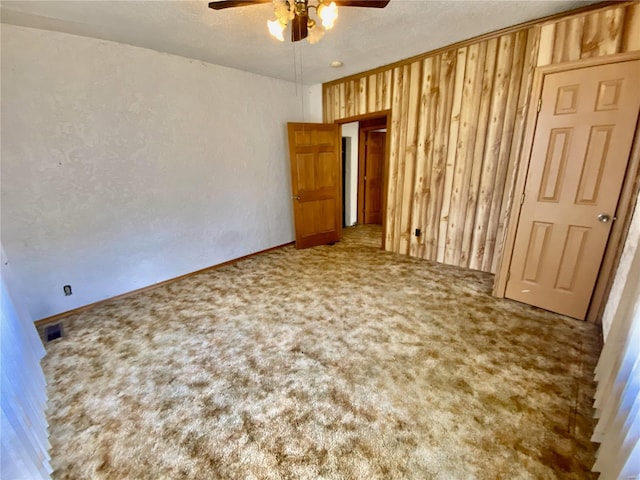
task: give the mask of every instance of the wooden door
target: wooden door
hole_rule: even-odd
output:
[[[381,224],[382,220],[382,201],[383,171],[386,133],[377,131],[367,131],[365,139],[365,157],[364,190],[363,200],[364,206],[364,215],[363,224]]]
[[[545,76],[527,178],[506,289],[507,297],[580,319],[585,317],[604,253],[626,169],[640,105],[640,90],[637,85],[640,74],[640,61],[631,61],[572,70]]]
[[[341,196],[340,126],[332,124],[288,123],[288,133],[289,143],[296,241],[295,246],[299,249],[336,242],[340,240],[342,227]]]

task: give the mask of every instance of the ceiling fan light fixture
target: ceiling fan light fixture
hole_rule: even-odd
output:
[[[330,30],[333,27],[338,16],[338,10],[337,6],[334,1],[329,4],[325,3],[321,0],[316,10],[319,17],[322,21],[322,25],[326,30]]]
[[[286,23],[284,24],[277,20],[272,21],[268,20],[267,25],[269,32],[273,37],[282,42],[284,42],[284,38],[283,33],[286,27]]]
[[[296,42],[307,38],[310,43],[317,43],[322,37],[326,31],[332,29],[338,16],[338,5],[350,7],[385,8],[391,0],[215,0],[208,3],[210,9],[217,10],[267,3],[272,3],[276,20],[267,22],[267,26],[271,35],[280,41],[284,41],[283,31],[291,24],[291,41]],[[310,17],[313,9],[316,18]],[[322,27],[317,24],[322,23]]]
[[[274,12],[276,17],[281,24],[287,25],[288,21],[293,20],[295,15],[294,10],[290,9],[288,1],[284,0],[273,0]]]
[[[284,41],[284,37],[283,33],[287,26],[291,23],[293,28],[300,29],[300,24],[296,22],[296,16],[299,19],[306,19],[306,27],[303,32],[296,30],[293,36],[295,41],[306,37],[310,44],[316,44],[324,35],[325,31],[333,28],[338,15],[338,9],[335,2],[327,3],[328,0],[317,0],[317,5],[310,3],[310,0],[272,0],[276,20],[267,21],[268,30],[272,36],[280,41]],[[315,9],[317,17],[322,24],[322,28],[310,15],[312,9]]]

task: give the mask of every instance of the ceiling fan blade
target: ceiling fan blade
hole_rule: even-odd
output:
[[[294,18],[291,22],[291,38],[292,42],[300,41],[308,36],[308,20],[309,18],[307,14],[296,14]]]
[[[378,8],[382,8],[386,7],[390,0],[334,0],[337,6],[342,7],[361,7]]]
[[[214,1],[208,3],[209,8],[216,10],[245,6],[255,5],[265,3],[271,3],[271,0],[220,0]]]

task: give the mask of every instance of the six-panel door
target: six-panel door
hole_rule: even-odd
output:
[[[342,224],[341,201],[341,171],[339,125],[332,124],[289,123],[288,128],[292,183],[292,193],[296,238],[296,248],[305,248],[340,241]]]
[[[580,319],[585,317],[608,239],[628,161],[640,105],[640,60],[578,69],[547,75],[544,80],[541,109],[537,121],[525,190],[515,241],[506,293],[507,297]]]

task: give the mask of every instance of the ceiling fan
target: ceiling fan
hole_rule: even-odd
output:
[[[280,41],[284,41],[283,33],[288,23],[291,22],[291,41],[296,42],[306,38],[311,43],[316,43],[323,36],[325,31],[332,28],[338,14],[337,7],[357,7],[380,8],[386,7],[390,0],[263,0],[218,0],[209,3],[209,8],[216,10],[267,3],[273,3],[276,20],[267,22],[269,33]],[[315,13],[322,25],[310,16],[311,9],[315,9]]]

